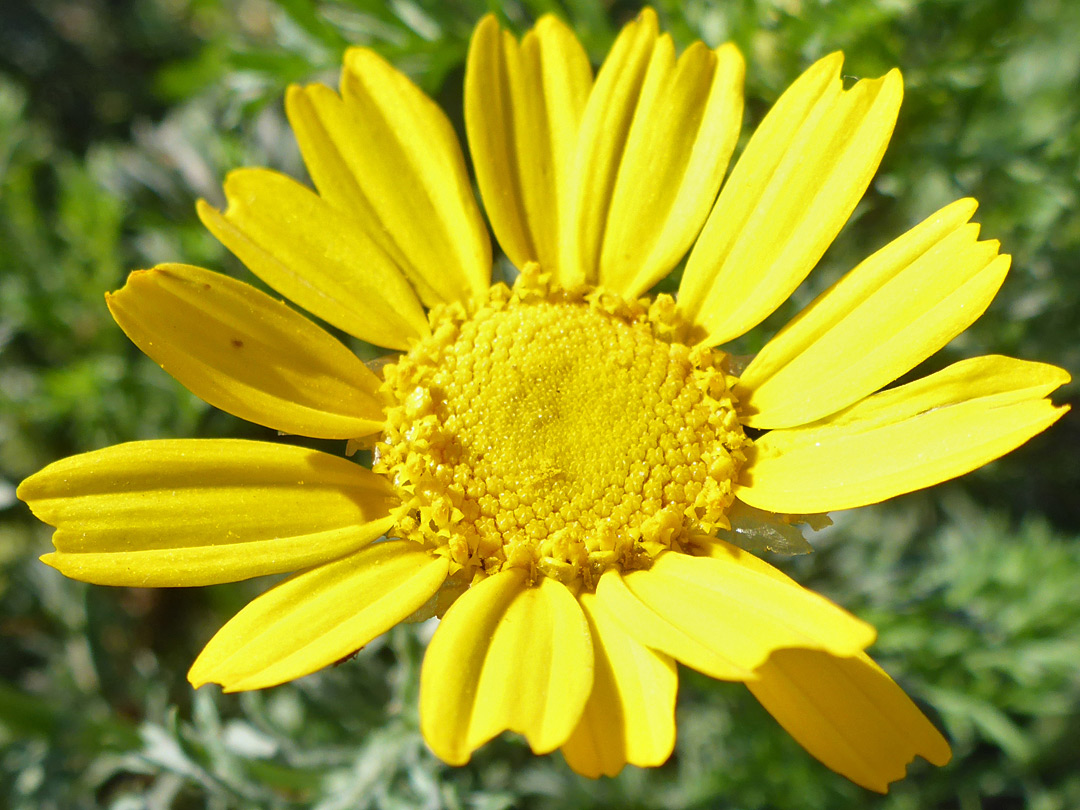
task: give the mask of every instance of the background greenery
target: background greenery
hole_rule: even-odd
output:
[[[192,204],[200,195],[217,203],[224,171],[239,165],[270,165],[303,176],[295,146],[283,120],[281,96],[289,81],[333,80],[346,43],[367,43],[386,55],[441,101],[460,128],[462,64],[471,27],[484,12],[496,9],[518,32],[549,10],[571,21],[597,64],[637,3],[592,0],[450,0],[3,0],[0,11],[0,638],[0,805],[15,809],[266,808],[739,807],[1080,808],[1080,432],[1074,415],[1007,458],[956,482],[837,518],[835,527],[813,536],[817,554],[779,563],[879,627],[876,655],[947,732],[956,756],[943,770],[921,764],[885,798],[864,792],[816,764],[740,688],[683,672],[677,753],[665,767],[593,782],[573,775],[558,755],[535,759],[518,738],[489,743],[466,768],[448,769],[427,752],[417,731],[416,690],[426,627],[398,628],[340,667],[267,692],[228,697],[211,687],[192,693],[183,676],[201,645],[264,582],[190,590],[107,589],[67,581],[35,560],[49,548],[48,533],[13,496],[16,482],[58,457],[140,437],[272,436],[199,403],[129,344],[107,315],[101,293],[121,286],[127,270],[175,259],[247,275],[197,224]],[[987,315],[926,368],[978,353],[1002,352],[1080,369],[1080,92],[1080,5],[1069,0],[852,0],[848,2],[659,0],[658,11],[678,42],[736,40],[748,59],[746,131],[808,62],[836,48],[847,52],[846,74],[865,77],[901,65],[907,94],[894,140],[869,194],[798,299],[744,344],[747,351],[839,272],[946,202],[970,194],[980,199],[983,230],[1014,256],[1012,275]]]

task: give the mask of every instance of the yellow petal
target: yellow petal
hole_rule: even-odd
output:
[[[748,687],[789,733],[822,762],[865,787],[882,790],[887,782],[901,777],[908,762],[917,754],[940,766],[951,758],[947,743],[898,686],[864,653],[851,657],[838,657],[825,652],[802,649],[775,650],[756,672],[758,679],[747,681]],[[857,747],[874,752],[871,764],[885,768],[893,775],[872,784],[862,780],[866,765],[851,767],[854,756],[842,738],[846,737]],[[710,557],[727,557],[732,547],[718,538],[700,538],[695,552]],[[795,586],[794,580],[758,558],[745,553],[742,562],[762,574]],[[893,735],[891,748],[882,734]]]
[[[347,333],[380,346],[403,350],[429,331],[426,318],[414,291],[387,255],[358,228],[354,217],[334,208],[304,186],[276,172],[262,169],[244,169],[231,172],[224,183],[228,206],[224,214],[200,200],[197,211],[205,226],[256,275],[287,298]]]
[[[636,19],[622,29],[599,72],[581,123],[566,205],[561,213],[563,241],[560,258],[561,274],[568,286],[587,282],[598,283],[600,256],[610,203],[618,173],[620,158],[642,83],[659,33],[656,13],[650,8],[644,8]]]
[[[754,134],[727,181],[690,256],[679,291],[679,305],[686,317],[702,329],[704,344],[715,345],[741,335],[767,317],[802,282],[840,230],[867,187],[883,155],[893,129],[902,96],[902,80],[895,69],[880,79],[861,81],[845,92],[840,77],[842,56],[836,52],[811,66],[781,97]]]
[[[348,656],[412,614],[434,595],[447,576],[448,559],[434,556],[417,543],[397,540],[374,544],[344,558],[298,574],[253,600],[212,638],[192,666],[187,677],[195,688],[210,682],[221,684],[227,692],[266,688],[310,674]]]
[[[631,299],[643,294],[677,265],[699,232],[714,201],[739,134],[741,121],[744,63],[736,46],[728,44],[712,51],[697,41],[676,60],[670,38],[664,35],[655,44],[626,137],[603,236],[599,267],[599,282]],[[609,131],[603,136],[606,142],[615,134]]]
[[[420,723],[426,742],[439,757],[453,766],[466,763],[476,748],[506,729],[523,734],[536,754],[550,752],[564,743],[575,728],[592,686],[593,660],[589,627],[576,600],[561,583],[543,576],[535,587],[527,584],[525,571],[511,568],[490,577],[467,590],[446,613],[427,650],[421,673]]]
[[[754,680],[754,671],[775,649],[790,647],[820,648],[839,655],[856,654],[874,641],[874,629],[811,591],[759,570],[767,564],[725,542],[716,556],[696,557],[674,552],[661,553],[649,569],[622,574],[612,568],[601,577],[596,593],[600,601],[623,626],[624,630],[642,643],[712,677],[728,680]]]
[[[670,757],[675,741],[675,706],[678,678],[674,661],[668,656],[645,647],[625,632],[614,617],[610,616],[593,593],[581,593],[578,598],[591,627],[595,660],[593,688],[577,728],[561,749],[570,767],[577,772],[591,778],[617,775],[627,763],[642,767],[658,766]]]
[[[629,298],[644,293],[679,262],[704,222],[718,190],[740,130],[744,62],[733,44],[713,51],[696,42],[676,60],[674,46],[669,35],[658,36],[656,15],[648,8],[621,33],[599,73],[582,120],[567,222],[563,264],[578,269],[579,278],[601,283]]]
[[[536,261],[559,282],[560,211],[567,196],[567,187],[580,119],[593,79],[587,55],[569,28],[552,15],[543,16],[519,44],[513,35],[500,29],[495,16],[487,15],[477,26],[470,46],[465,79],[465,122],[478,183],[493,229],[506,254],[518,268]]]
[[[196,395],[231,414],[283,432],[320,438],[353,439],[380,430],[384,421],[383,409],[377,393],[381,381],[349,350],[329,334],[282,303],[244,283],[201,268],[170,263],[150,270],[132,272],[122,290],[105,297],[113,317],[135,344]]]
[[[311,176],[324,201],[353,216],[353,225],[384,252],[412,283],[424,304],[467,300],[487,290],[491,265],[490,242],[472,190],[456,135],[444,112],[404,75],[369,49],[357,48],[347,51],[342,79],[342,97],[326,86],[290,87],[285,106]]]
[[[1005,278],[1010,257],[997,255],[998,242],[978,242],[978,225],[967,224],[977,204],[969,199],[952,203],[864,261],[822,295],[768,343],[741,375],[737,392],[743,423],[757,428],[783,428],[815,421],[852,404],[909,371],[969,326],[984,312]]]
[[[1045,396],[1071,379],[1065,371],[1050,365],[997,356],[987,356],[962,361],[928,377],[874,395],[830,417],[803,427],[770,431],[754,441],[736,493],[740,500],[761,509],[784,513],[815,513],[855,507],[877,502],[962,475],[1018,447],[1061,417],[1068,407],[1055,407]]]
[[[907,765],[918,755],[939,766],[947,763],[952,756],[947,742],[897,684],[864,653],[854,657],[837,657],[815,650],[789,649],[775,651],[758,670],[759,680],[747,682],[748,688],[789,734],[822,763],[861,786],[885,794],[889,783],[904,777]]]
[[[98,584],[146,587],[206,585],[299,569],[341,557],[382,535],[393,524],[388,512],[398,501],[384,479],[348,460],[305,448],[241,440],[157,440],[123,444],[57,461],[23,482],[17,492],[40,520],[57,527],[53,540],[57,552],[41,559],[69,577]]]

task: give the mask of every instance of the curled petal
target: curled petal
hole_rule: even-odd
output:
[[[714,678],[745,681],[757,678],[755,671],[776,648],[797,647],[826,650],[837,655],[853,655],[873,643],[874,629],[818,595],[761,569],[772,567],[735,547],[717,540],[713,557],[696,557],[669,551],[656,556],[651,568],[623,574],[612,568],[601,577],[596,593],[601,604],[621,623],[625,631],[638,641]]]

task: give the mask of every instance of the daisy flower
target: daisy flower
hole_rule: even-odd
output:
[[[373,449],[373,467],[305,447],[240,440],[164,440],[127,443],[56,462],[23,483],[18,494],[56,532],[45,562],[75,580],[126,587],[194,586],[297,571],[249,604],[211,639],[188,673],[192,684],[219,683],[228,691],[267,688],[330,666],[400,622],[440,615],[421,673],[420,724],[429,747],[453,765],[505,730],[522,733],[536,754],[560,749],[573,769],[590,777],[664,763],[674,748],[677,662],[716,678],[742,682],[813,756],[858,784],[883,792],[916,755],[944,765],[949,746],[907,696],[866,654],[874,629],[729,541],[741,529],[782,536],[807,516],[871,504],[963,474],[1023,444],[1063,415],[1046,396],[1070,378],[1057,367],[998,356],[970,358],[914,382],[882,390],[966,329],[988,307],[1010,265],[995,241],[980,241],[969,198],[949,204],[857,265],[742,365],[719,347],[758,325],[803,282],[867,190],[893,129],[903,92],[899,71],[843,87],[840,54],[825,56],[798,78],[764,118],[721,187],[740,132],[744,63],[736,47],[694,44],[679,55],[648,9],[623,29],[595,78],[583,48],[564,24],[547,16],[519,41],[489,16],[477,25],[466,62],[465,123],[479,193],[498,244],[520,273],[512,286],[492,282],[492,246],[454,130],[441,109],[372,50],[348,50],[338,92],[321,85],[290,88],[285,107],[316,191],[269,169],[242,169],[227,176],[224,211],[199,202],[203,223],[265,284],[327,324],[393,353],[369,368],[336,338],[282,302],[240,281],[197,267],[169,263],[135,273],[107,302],[118,324],[145,353],[196,394],[220,409],[278,431]],[[647,295],[688,254],[676,295]]]

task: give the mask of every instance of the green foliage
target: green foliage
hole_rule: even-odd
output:
[[[429,625],[398,628],[337,668],[264,693],[228,697],[210,687],[193,694],[183,677],[201,644],[265,582],[175,592],[95,588],[65,580],[33,558],[49,549],[48,534],[12,496],[16,482],[55,458],[127,439],[176,436],[270,435],[204,406],[135,350],[110,320],[101,295],[120,286],[128,269],[179,260],[247,275],[197,224],[193,200],[221,201],[220,180],[233,166],[266,165],[304,176],[282,113],[281,94],[290,81],[333,81],[347,45],[370,44],[407,72],[444,105],[460,130],[462,64],[474,21],[491,9],[520,32],[542,13],[560,13],[575,27],[596,63],[638,3],[591,0],[393,0],[127,0],[119,5],[5,2],[0,8],[0,692],[0,804],[20,810],[84,808],[643,807],[706,808],[878,806],[892,808],[1022,806],[1046,810],[1080,806],[1074,742],[1080,735],[1080,540],[1078,434],[1070,419],[1016,453],[958,482],[845,516],[812,538],[818,552],[782,565],[879,627],[875,656],[937,718],[954,746],[954,762],[940,770],[921,764],[886,797],[876,798],[822,768],[785,735],[742,688],[683,672],[677,754],[665,767],[594,782],[573,775],[557,755],[535,759],[520,739],[500,739],[482,749],[467,768],[447,768],[426,751],[416,719],[417,673]],[[813,277],[782,312],[744,342],[749,353],[819,290],[870,252],[953,198],[976,196],[985,233],[1015,256],[1011,276],[987,315],[931,364],[983,352],[1010,353],[1079,370],[1080,144],[1080,6],[1067,0],[845,2],[662,0],[657,7],[677,42],[736,40],[748,59],[746,133],[812,58],[843,48],[852,76],[877,75],[896,64],[904,70],[906,98],[896,135],[870,192]]]

